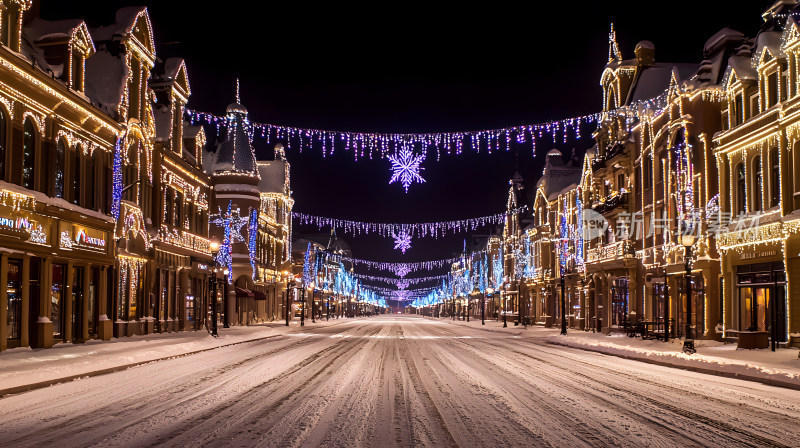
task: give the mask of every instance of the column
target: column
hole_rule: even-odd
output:
[[[0,287],[0,350],[4,350],[7,349],[8,328],[7,329],[8,315],[8,302],[7,287]],[[3,253],[0,257],[0,286],[7,285],[8,275],[8,255]]]
[[[65,285],[64,289],[65,293],[65,297],[63,297],[64,324],[63,329],[63,339],[65,342],[74,339],[72,334],[73,328],[72,322],[73,316],[73,282],[74,280],[73,265],[72,261],[68,261],[66,265],[65,281]]]
[[[637,270],[636,266],[628,269],[628,298],[629,296],[628,310],[629,318],[637,319],[641,319],[639,307],[639,298]]]
[[[185,268],[180,270],[178,274],[180,277],[180,297],[176,297],[178,308],[178,316],[180,324],[179,323],[178,329],[182,331],[186,329],[185,326],[187,324],[186,317],[186,302],[185,298],[187,294],[189,281],[188,274],[188,270]]]
[[[21,277],[23,280],[21,283],[22,289],[21,300],[21,327],[20,346],[24,347],[29,345],[29,332],[30,310],[30,289],[28,285],[30,280],[30,256],[24,255],[22,263],[22,268]],[[1,286],[7,283],[0,283]]]
[[[81,316],[82,320],[81,325],[82,333],[80,336],[83,341],[87,341],[89,338],[89,301],[91,300],[90,295],[90,278],[92,271],[92,264],[88,264],[84,269],[83,276],[83,296]],[[93,299],[97,300],[97,296]]]

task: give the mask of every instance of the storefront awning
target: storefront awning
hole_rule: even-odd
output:
[[[265,300],[267,299],[264,293],[257,290],[254,290],[253,292],[255,301],[256,300]]]
[[[254,297],[254,296],[253,292],[247,289],[236,287],[235,289],[236,297],[239,298],[250,298]]]

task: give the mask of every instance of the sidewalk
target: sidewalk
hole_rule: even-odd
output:
[[[82,344],[60,343],[49,349],[33,349],[26,347],[10,349],[0,353],[0,396],[10,393],[16,393],[56,383],[69,381],[85,376],[92,376],[123,369],[144,363],[172,357],[184,356],[189,354],[235,344],[277,336],[300,330],[300,320],[294,319],[288,328],[283,321],[247,326],[237,326],[225,329],[219,327],[219,338],[214,338],[206,330],[133,336],[104,341],[92,340]],[[349,319],[326,321],[305,325],[304,330],[349,321]]]
[[[768,349],[749,350],[737,349],[736,343],[726,343],[710,340],[695,340],[696,353],[689,355],[682,352],[683,340],[673,340],[669,342],[631,338],[621,333],[604,334],[570,330],[566,336],[558,334],[559,330],[552,330],[550,335],[543,338],[547,343],[602,353],[661,365],[682,368],[702,372],[756,381],[764,383],[800,389],[800,361],[797,348],[778,349],[774,352]]]
[[[800,389],[800,351],[796,348],[787,348],[779,349],[774,352],[768,349],[750,350],[738,350],[734,344],[708,340],[696,340],[695,345],[697,353],[690,355],[682,353],[683,340],[672,340],[668,342],[630,338],[621,332],[608,335],[569,329],[566,336],[560,335],[560,328],[544,328],[540,326],[533,326],[526,329],[509,323],[507,328],[502,328],[502,321],[487,320],[485,325],[480,325],[480,319],[469,323],[450,319],[434,319],[457,325],[505,334],[523,339],[537,339],[546,343],[601,353],[665,366],[685,369],[699,372],[742,379],[789,388]]]

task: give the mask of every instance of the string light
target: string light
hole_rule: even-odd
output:
[[[497,225],[504,224],[507,214],[517,214],[525,212],[528,208],[524,206],[502,213],[481,217],[447,221],[402,224],[398,223],[375,223],[332,218],[296,212],[292,213],[293,218],[297,219],[300,225],[313,225],[319,228],[328,227],[333,230],[340,231],[356,236],[363,234],[375,233],[383,237],[391,237],[405,231],[410,237],[432,237],[437,238],[442,237],[449,233],[455,233],[474,230],[487,225]]]

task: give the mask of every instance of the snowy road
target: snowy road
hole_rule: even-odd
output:
[[[0,399],[0,446],[195,446],[490,446],[636,446],[659,447],[692,446],[800,446],[800,392],[653,365],[543,343],[536,336],[517,336],[423,318],[389,317],[347,320],[338,324],[275,336],[266,340],[227,347]]]

